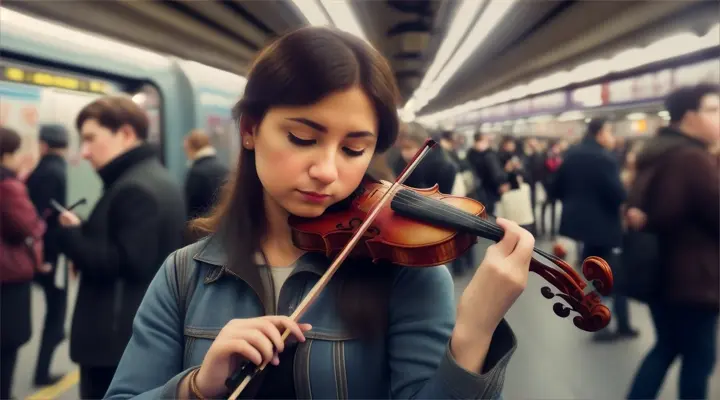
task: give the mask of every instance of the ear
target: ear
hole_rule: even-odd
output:
[[[254,150],[254,138],[255,134],[256,126],[251,120],[251,119],[243,115],[240,119],[240,134],[243,147],[248,150]]]
[[[116,134],[120,134],[124,136],[126,138],[130,140],[138,140],[137,134],[134,128],[129,124],[122,124],[118,129],[116,133]]]
[[[254,150],[254,136],[250,133],[241,133],[242,145],[245,149],[250,150]]]

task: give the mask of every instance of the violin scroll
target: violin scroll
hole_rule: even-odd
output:
[[[608,295],[612,289],[613,283],[612,272],[607,262],[599,257],[589,257],[583,262],[582,269],[583,275],[587,280],[592,282],[597,292],[584,293],[587,285],[577,272],[564,261],[555,257],[549,258],[550,261],[560,268],[556,269],[550,268],[545,265],[534,260],[531,264],[531,270],[541,276],[560,292],[555,294],[548,286],[541,288],[541,294],[547,299],[559,298],[564,300],[567,305],[557,301],[553,306],[553,310],[558,317],[567,318],[573,310],[578,314],[573,319],[574,325],[579,329],[590,332],[598,331],[606,327],[612,318],[609,310],[602,302],[598,292],[603,295]]]
[[[613,285],[613,276],[609,265],[603,258],[592,256],[585,259],[582,265],[583,274],[587,280],[591,281],[596,289],[601,295],[606,296],[611,293]]]

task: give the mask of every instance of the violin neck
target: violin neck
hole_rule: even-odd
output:
[[[405,189],[399,191],[392,200],[391,207],[394,212],[402,216],[427,222],[442,227],[468,233],[497,242],[501,240],[503,235],[502,228],[493,222],[479,216],[467,212],[435,198],[427,197],[410,190]]]

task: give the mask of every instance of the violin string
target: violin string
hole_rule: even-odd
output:
[[[503,236],[504,232],[500,226],[492,224],[492,222],[483,219],[477,216],[464,214],[455,210],[450,209],[447,211],[459,217],[463,220],[479,224],[481,230],[485,230],[485,232],[499,239]],[[552,262],[558,262],[563,260],[553,255],[547,253],[537,248],[532,249],[538,254],[546,258]],[[410,204],[402,199],[398,200],[402,204],[407,205]],[[439,215],[441,214],[432,209],[430,212]]]
[[[446,211],[452,215],[458,217],[467,222],[476,223],[488,233],[494,236],[503,237],[504,231],[500,226],[478,216],[459,210],[452,206],[442,203],[448,209],[441,211]],[[398,202],[404,205],[412,205],[412,196],[403,190],[397,192],[395,196],[398,200]],[[533,248],[535,252],[553,262],[565,262],[561,258],[536,248]],[[424,209],[435,215],[442,215],[442,213],[434,209]],[[440,200],[429,198],[425,198],[431,200],[440,201]]]
[[[452,206],[443,203],[443,206],[447,206],[447,211],[454,216],[457,216],[466,221],[477,223],[491,235],[502,237],[504,230],[500,226],[478,216],[470,214],[461,210],[459,210]],[[534,251],[546,258],[552,261],[564,261],[556,256],[547,253],[534,247]],[[407,193],[401,191],[396,195],[399,195],[399,202],[405,205],[411,205],[406,199],[410,199],[412,196]],[[436,212],[435,215],[441,215]],[[440,201],[435,199],[431,200]]]

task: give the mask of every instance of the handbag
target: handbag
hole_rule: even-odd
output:
[[[639,231],[628,229],[624,234],[622,240],[622,251],[619,268],[614,273],[616,277],[615,290],[626,296],[645,303],[650,303],[659,299],[662,295],[662,281],[664,274],[660,254],[660,246],[657,234],[647,229]],[[631,206],[638,206],[642,209],[647,209],[648,202],[657,200],[653,193],[657,181],[659,166],[655,165],[637,175],[629,196],[629,202]]]
[[[517,189],[507,191],[501,197],[500,202],[502,209],[502,216],[507,219],[515,222],[520,225],[529,225],[534,224],[535,220],[531,202],[531,195],[530,186],[522,181]]]
[[[644,303],[650,303],[660,298],[663,273],[661,267],[658,238],[654,233],[642,231],[628,231],[623,236],[622,250],[619,268],[615,268],[615,290],[619,293]]]
[[[464,197],[468,194],[468,189],[461,173],[456,173],[451,193],[452,196],[457,196]]]

